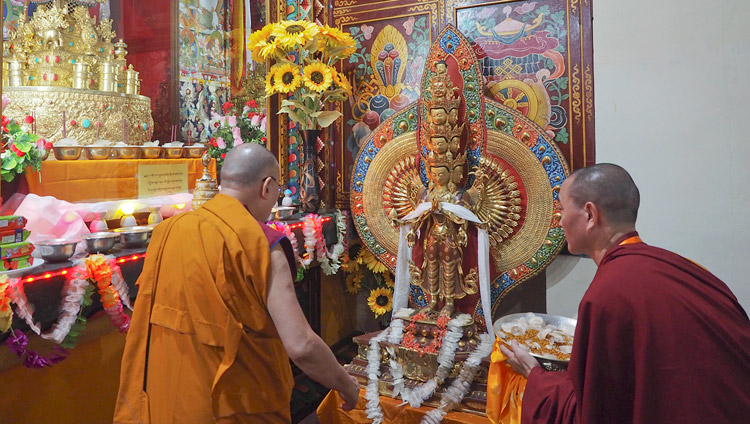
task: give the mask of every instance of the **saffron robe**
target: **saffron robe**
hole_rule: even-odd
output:
[[[139,290],[130,329],[127,336],[114,421],[118,423],[210,423],[218,421],[276,422],[289,420],[289,405],[293,381],[289,359],[266,307],[270,266],[270,248],[281,239],[289,261],[290,243],[281,234],[256,221],[238,200],[220,194],[197,210],[174,217],[156,227],[148,249],[143,271],[138,281]]]
[[[638,233],[629,233],[603,256],[595,277],[580,304],[571,361],[567,372],[549,372],[537,367],[529,375],[522,403],[522,423],[745,423],[750,413],[750,322],[747,315],[727,286],[704,268],[674,253],[642,243],[618,245],[624,240]]]

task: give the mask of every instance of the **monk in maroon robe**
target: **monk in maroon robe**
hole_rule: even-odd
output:
[[[543,370],[532,356],[514,343],[511,349],[501,348],[512,368],[528,378],[522,404],[522,423],[737,423],[750,421],[750,322],[747,315],[727,286],[704,268],[676,254],[644,243],[634,230],[639,200],[638,190],[629,174],[617,165],[600,164],[576,171],[563,184],[560,194],[563,226],[571,253],[585,253],[598,264],[597,273],[580,304],[573,348],[568,372],[551,372]]]

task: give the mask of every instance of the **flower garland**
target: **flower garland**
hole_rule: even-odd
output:
[[[328,251],[322,231],[322,218],[315,214],[309,214],[304,217],[302,224],[302,231],[304,239],[305,254],[300,256],[296,237],[288,225],[278,222],[269,222],[268,225],[284,234],[291,242],[300,269],[304,270],[308,268],[314,259],[317,259],[321,266],[321,270],[327,275],[334,275],[341,266],[342,257],[348,262],[347,252],[348,238],[347,240],[348,215],[346,211],[336,210],[335,215],[338,242]]]
[[[424,313],[421,312],[414,315],[410,319],[410,323],[407,327],[407,333],[403,338],[403,345],[409,349],[417,351],[421,357],[426,353],[437,353],[437,350],[441,348],[442,341],[447,331],[447,325],[451,318],[445,315],[440,315],[437,320],[438,334],[425,347],[418,343],[414,334],[416,329],[416,322],[426,318]]]
[[[64,359],[68,355],[66,350],[75,347],[78,338],[86,323],[86,318],[82,316],[83,309],[91,304],[91,298],[94,288],[92,281],[98,288],[102,303],[110,319],[121,332],[128,332],[130,317],[123,312],[123,304],[131,310],[127,285],[122,275],[121,270],[112,256],[92,255],[76,262],[62,289],[62,299],[59,307],[60,315],[49,331],[42,335],[38,324],[33,321],[34,306],[28,302],[25,294],[23,280],[0,276],[0,332],[8,331],[12,317],[12,311],[9,306],[10,301],[14,303],[16,314],[25,321],[31,330],[45,339],[54,341],[63,347],[54,346],[55,351],[49,358],[27,349],[28,337],[21,330],[13,330],[11,335],[6,341],[6,345],[20,357],[26,355],[25,365],[30,368],[40,368],[52,365]]]
[[[130,317],[123,312],[123,305],[120,299],[120,295],[112,283],[113,277],[113,269],[104,255],[99,254],[95,255],[91,255],[83,260],[89,272],[89,276],[96,283],[100,296],[102,304],[107,314],[114,325],[123,333],[127,332],[130,322]]]
[[[413,407],[418,408],[433,394],[437,387],[445,381],[451,371],[459,341],[463,334],[463,327],[469,323],[471,318],[466,314],[461,314],[447,323],[447,330],[438,357],[438,370],[432,379],[411,389],[405,386],[403,367],[395,359],[395,349],[390,345],[387,350],[391,356],[389,363],[391,375],[393,379],[393,398],[399,396]],[[368,381],[365,397],[368,401],[367,407],[368,417],[376,423],[382,422],[382,410],[379,403],[378,382],[380,362],[379,342],[386,339],[393,345],[399,345],[404,328],[404,320],[409,318],[411,322],[407,329],[417,320],[409,316],[413,311],[409,309],[402,309],[396,313],[392,325],[370,341],[370,346],[367,353],[368,365],[367,369]],[[436,424],[441,422],[446,413],[460,403],[468,392],[483,358],[490,354],[494,340],[490,334],[482,334],[480,344],[463,364],[458,376],[441,398],[440,406],[426,415],[422,420],[423,424]]]

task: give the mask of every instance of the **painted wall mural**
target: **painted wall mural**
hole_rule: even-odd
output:
[[[211,129],[209,123],[212,113],[221,111],[221,105],[228,100],[230,93],[230,61],[229,50],[230,12],[227,0],[181,0],[179,6],[179,50],[180,72],[179,82],[180,98],[180,141],[205,142],[211,137]]]
[[[333,25],[351,33],[357,44],[357,52],[346,62],[341,64],[341,69],[349,78],[354,88],[352,97],[341,105],[343,119],[335,123],[335,139],[332,162],[335,166],[335,207],[348,208],[351,174],[354,160],[364,140],[380,123],[419,98],[422,73],[432,39],[437,34],[440,23],[440,12],[444,6],[442,1],[376,2],[334,0]]]
[[[516,109],[533,120],[551,136],[565,153],[569,164],[573,169],[593,163],[593,89],[591,62],[584,45],[584,37],[590,34],[590,25],[581,24],[583,6],[579,2],[553,1],[484,3],[455,7],[454,14],[458,27],[471,41],[472,45],[483,66],[483,72],[488,92],[496,100]],[[591,132],[586,134],[586,121],[590,122]],[[580,27],[575,27],[578,14]]]

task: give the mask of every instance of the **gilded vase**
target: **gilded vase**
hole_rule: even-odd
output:
[[[316,213],[319,209],[321,204],[320,189],[317,170],[317,140],[321,132],[320,128],[311,130],[304,130],[299,133],[302,135],[304,161],[301,168],[300,195],[299,194],[302,210],[306,213]]]

